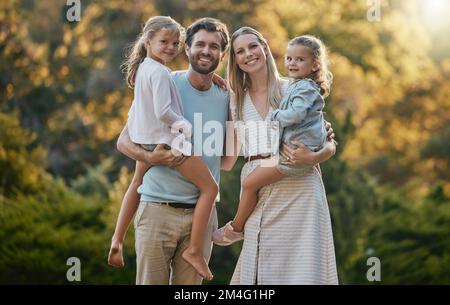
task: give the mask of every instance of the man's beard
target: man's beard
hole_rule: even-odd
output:
[[[214,71],[215,71],[219,64],[219,59],[213,60],[215,59],[211,58],[212,59],[211,66],[208,68],[204,68],[199,65],[198,64],[198,60],[195,60],[195,56],[191,55],[189,55],[189,60],[190,64],[194,71],[195,71],[201,74],[206,75]]]

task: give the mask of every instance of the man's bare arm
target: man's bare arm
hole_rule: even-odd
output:
[[[184,161],[185,157],[183,156],[175,156],[168,150],[164,149],[164,145],[161,144],[157,146],[153,152],[146,150],[139,145],[131,141],[128,131],[127,124],[122,131],[118,139],[117,144],[117,149],[122,153],[132,159],[150,164],[151,165],[163,165],[171,167],[176,167]]]

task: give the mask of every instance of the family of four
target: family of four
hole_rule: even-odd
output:
[[[122,246],[128,226],[134,216],[137,265],[136,284],[201,284],[203,279],[211,280],[213,276],[208,266],[213,244],[225,246],[243,239],[242,250],[230,284],[338,284],[331,221],[319,164],[334,155],[336,148],[333,131],[323,117],[324,98],[329,94],[332,81],[326,48],[318,38],[307,35],[296,37],[288,43],[285,60],[290,79],[280,77],[268,43],[258,31],[250,27],[242,27],[229,36],[227,27],[215,18],[203,18],[196,21],[186,30],[171,17],[158,16],[149,18],[126,60],[127,83],[134,91],[134,99],[129,114],[127,124],[119,136],[117,147],[123,153],[136,161],[135,174],[122,202],[108,258],[109,265],[123,267]],[[230,171],[234,165],[239,154],[243,154],[246,162],[241,172],[241,192],[239,206],[234,218],[218,230],[216,203],[218,196],[221,170]],[[242,130],[248,122],[264,122],[268,131],[278,125],[280,151],[275,163],[269,166],[264,162],[274,158],[272,144],[255,141],[261,128]],[[204,128],[208,122],[219,122],[221,141],[215,142],[217,154],[203,153],[204,145],[211,128]],[[165,66],[178,55],[182,40],[190,64],[187,71],[172,72]],[[229,47],[227,82],[213,73],[227,53]],[[231,132],[233,141],[225,141],[227,121],[240,122]],[[232,154],[223,154],[227,149],[226,145],[231,145]],[[200,126],[196,120],[198,113],[202,118]]]

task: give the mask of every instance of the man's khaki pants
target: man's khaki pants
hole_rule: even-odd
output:
[[[175,208],[167,205],[163,205],[156,203],[141,201],[134,221],[135,231],[135,242],[137,265],[136,284],[141,285],[165,285],[169,284],[178,285],[201,285],[202,279],[194,268],[181,257],[182,253],[187,247],[189,243],[194,209]],[[214,230],[217,229],[217,214],[215,204],[212,209],[205,236],[203,251],[203,255],[208,263],[211,255],[212,245],[211,237]]]

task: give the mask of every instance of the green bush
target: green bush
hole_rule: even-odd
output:
[[[450,198],[445,196],[441,185],[438,185],[426,198],[416,203],[406,201],[394,194],[389,195],[384,201],[378,213],[374,214],[374,219],[367,230],[353,266],[352,282],[357,283],[368,284],[366,277],[366,261],[369,256],[379,257],[381,265],[381,284],[450,284],[450,234]]]
[[[62,181],[54,181],[43,190],[35,195],[18,194],[15,198],[3,198],[0,202],[0,276],[0,284],[67,284],[66,273],[70,266],[65,265],[69,257],[78,257],[81,262],[81,284],[133,284],[135,271],[133,249],[126,249],[126,269],[117,270],[108,266],[106,262],[111,234],[102,218],[107,202],[98,200],[88,197],[84,197],[67,188]]]

